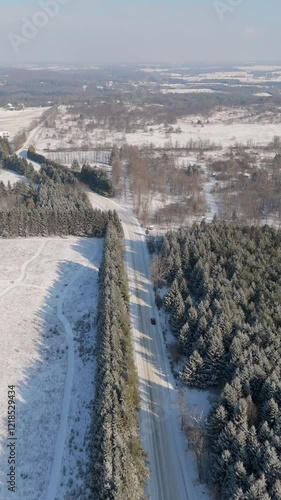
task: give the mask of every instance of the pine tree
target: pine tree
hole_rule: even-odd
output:
[[[203,364],[203,360],[198,351],[194,351],[187,362],[183,371],[181,374],[181,378],[183,382],[191,386],[197,387],[201,388],[202,387],[200,379],[200,371],[202,368]]]
[[[267,483],[264,475],[262,475],[261,478],[255,480],[253,484],[251,486],[247,495],[248,500],[271,500],[271,496],[268,494],[267,489]]]

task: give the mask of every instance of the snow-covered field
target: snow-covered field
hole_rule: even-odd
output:
[[[38,151],[46,153],[48,149],[62,149],[74,151],[82,147],[85,143],[94,145],[101,144],[109,146],[115,143],[122,144],[126,141],[132,145],[140,145],[153,143],[157,147],[167,147],[169,143],[183,148],[191,141],[207,141],[215,143],[223,148],[233,146],[238,142],[246,145],[250,143],[255,146],[265,146],[276,136],[281,136],[281,114],[278,108],[275,114],[269,112],[257,117],[249,108],[237,109],[221,108],[209,116],[193,115],[178,120],[174,127],[174,131],[167,135],[167,129],[162,125],[154,125],[149,127],[149,131],[142,130],[132,133],[127,133],[98,129],[86,133],[83,127],[77,125],[77,120],[68,113],[66,108],[61,105],[56,122],[56,130],[45,128],[40,129],[40,133],[35,134],[33,142]],[[176,128],[182,129],[180,134]]]
[[[46,108],[29,108],[22,110],[17,110],[11,111],[0,108],[0,130],[4,130],[9,131],[12,138],[18,133],[25,129],[29,128],[33,120],[39,119],[45,110],[46,112]]]
[[[172,72],[167,68],[160,68],[150,67],[142,68],[139,70],[147,73],[156,75],[158,79],[166,79],[167,77],[197,84],[204,81],[213,82],[227,81],[231,82],[236,81],[247,86],[248,85],[271,82],[277,83],[281,81],[281,65],[246,65],[242,66],[234,67],[230,70],[222,70],[218,67],[209,67],[203,68],[194,74],[194,68],[186,67],[178,67],[178,72]]]
[[[185,147],[189,141],[208,141],[213,142],[224,147],[234,146],[238,142],[245,144],[251,142],[257,146],[265,146],[276,136],[281,135],[281,124],[245,123],[240,123],[226,124],[222,122],[215,122],[207,124],[203,126],[195,126],[190,123],[189,119],[186,119],[177,121],[177,126],[181,127],[182,133],[173,132],[167,137],[165,130],[158,127],[153,127],[153,133],[147,132],[129,133],[124,136],[128,143],[134,145],[141,145],[147,143],[152,143],[158,147],[165,146],[169,140],[174,144],[176,143],[181,147]],[[120,134],[115,136],[111,136],[111,140],[118,142],[124,141],[124,137]]]
[[[96,311],[98,266],[101,260],[103,240],[78,238],[30,238],[32,239],[0,240],[0,312],[1,318],[0,411],[0,499],[33,500],[82,498],[80,488],[84,483],[87,472],[87,449],[84,444],[84,439],[90,423],[90,407],[94,394],[94,338],[95,334],[94,323]],[[17,488],[16,493],[8,493],[6,480],[8,470],[7,455],[7,397],[8,385],[16,385],[16,480]]]
[[[275,72],[271,71],[266,75],[256,75],[251,71],[239,71],[204,73],[194,76],[185,75],[178,78],[188,82],[196,83],[200,81],[214,81],[227,80],[231,81],[236,80],[240,83],[251,85],[270,82],[273,83],[279,83],[281,80],[280,69]]]
[[[180,88],[182,89],[176,88],[171,88],[167,89],[163,89],[162,92],[163,93],[175,93],[180,94],[199,93],[216,93],[221,91],[216,91],[212,89],[204,88]]]
[[[271,94],[267,92],[260,92],[253,94],[254,96],[263,97],[272,97],[272,94]]]
[[[247,124],[235,123],[231,125],[226,125],[222,123],[213,123],[200,127],[194,127],[184,120],[179,120],[178,125],[182,130],[182,134],[174,133],[170,133],[168,139],[164,130],[155,130],[153,134],[145,133],[126,134],[126,141],[130,144],[139,145],[152,142],[155,146],[159,147],[167,145],[167,140],[172,141],[173,144],[177,143],[181,147],[185,147],[191,140],[196,141],[211,141],[223,147],[227,147],[234,146],[238,141],[245,145],[250,141],[257,146],[265,146],[277,135],[281,135],[281,124]]]

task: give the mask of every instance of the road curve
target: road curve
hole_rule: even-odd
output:
[[[155,305],[153,287],[150,277],[150,264],[145,238],[137,220],[130,211],[114,202],[93,193],[88,193],[93,206],[103,209],[115,209],[121,218],[125,236],[126,248],[125,256],[128,274],[130,291],[130,310],[134,341],[135,359],[139,378],[141,401],[140,421],[142,442],[148,457],[151,475],[147,488],[147,493],[152,500],[195,500],[196,492],[193,485],[188,476],[188,469],[184,438],[180,429],[178,395],[168,361],[157,309]],[[156,326],[151,325],[151,317],[156,318]]]

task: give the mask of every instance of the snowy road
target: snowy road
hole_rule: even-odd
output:
[[[28,149],[30,145],[32,145],[36,146],[36,142],[39,137],[41,136],[42,132],[42,125],[40,122],[40,124],[36,126],[33,130],[31,130],[24,144],[16,153],[19,156],[26,159],[29,163],[31,163],[36,171],[40,170],[41,165],[28,159],[27,156]]]
[[[116,209],[122,221],[126,244],[126,261],[129,279],[130,295],[131,317],[134,338],[135,358],[139,377],[141,401],[141,408],[140,417],[142,441],[149,460],[151,475],[147,488],[147,492],[151,500],[193,500],[201,498],[189,474],[185,440],[180,430],[180,423],[177,391],[168,360],[157,309],[155,305],[153,287],[150,277],[150,270],[149,257],[143,232],[136,219],[130,211],[118,205],[113,201],[99,196],[93,193],[88,194],[93,205],[102,209]],[[151,325],[151,317],[156,318],[156,326]]]
[[[205,218],[206,222],[211,223],[214,217],[219,215],[219,211],[218,204],[214,195],[213,191],[215,188],[216,183],[216,179],[214,177],[210,177],[210,175],[208,171],[207,164],[203,162],[202,161],[200,165],[206,176],[206,181],[204,182],[203,189],[206,198],[207,206],[207,212]]]

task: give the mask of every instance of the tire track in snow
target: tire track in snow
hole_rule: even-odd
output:
[[[61,474],[61,468],[64,451],[68,428],[67,424],[71,401],[73,382],[75,361],[74,358],[74,337],[72,328],[63,311],[64,302],[68,292],[73,287],[79,276],[85,272],[85,267],[76,272],[66,288],[62,292],[59,297],[57,309],[57,316],[64,328],[67,341],[68,349],[67,369],[61,413],[59,427],[57,433],[54,456],[49,479],[49,483],[46,496],[46,500],[56,500]],[[98,250],[98,246],[93,246],[93,252],[91,256],[91,261],[95,258]]]
[[[63,313],[63,309],[64,301],[68,291],[68,287],[62,291],[59,297],[57,309],[57,315],[58,319],[63,325],[67,341],[68,350],[67,365],[67,370],[65,382],[61,413],[59,427],[57,433],[54,456],[50,475],[48,488],[46,498],[46,500],[55,500],[60,478],[61,467],[67,432],[67,424],[71,400],[74,371],[74,352],[73,331],[69,322]],[[75,277],[71,280],[70,285],[72,285],[77,278],[79,273],[75,274]]]
[[[0,298],[7,294],[8,293],[12,290],[16,288],[21,284],[23,283],[26,277],[28,267],[32,262],[38,258],[44,249],[49,240],[44,240],[41,244],[39,248],[32,258],[31,258],[27,261],[21,266],[21,272],[20,277],[15,280],[14,283],[9,286],[4,290],[0,293]]]

